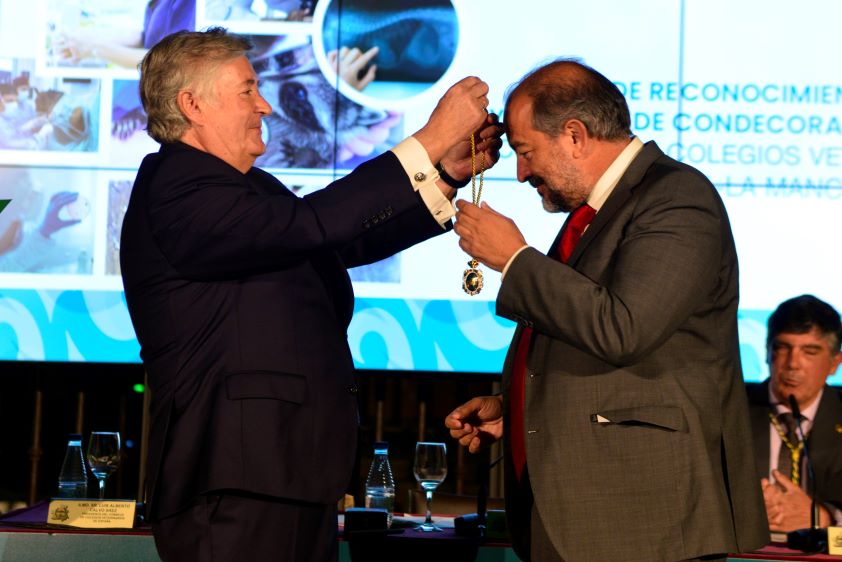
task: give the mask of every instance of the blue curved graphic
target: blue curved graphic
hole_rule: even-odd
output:
[[[1,290],[0,295],[0,360],[65,361],[113,362],[122,363],[139,362],[139,345],[131,330],[122,330],[123,336],[117,337],[110,335],[114,327],[101,324],[110,317],[124,321],[128,318],[123,292],[101,291],[69,291]]]
[[[354,318],[348,331],[348,339],[356,366],[360,369],[499,374],[515,327],[514,323],[496,316],[494,301],[411,300],[378,298],[359,298],[356,302]],[[23,289],[19,290],[0,290],[0,360],[139,363],[139,345],[132,332],[123,292],[113,291],[61,291]],[[740,346],[744,376],[747,381],[762,381],[767,375],[765,344],[766,321],[771,311],[764,310],[743,310],[739,312]],[[842,383],[842,372],[827,380],[832,384]]]

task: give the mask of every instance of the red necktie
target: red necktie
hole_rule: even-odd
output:
[[[510,401],[510,430],[512,455],[517,478],[519,481],[526,463],[524,416],[524,407],[526,364],[527,355],[532,333],[532,328],[524,327],[521,332],[514,358],[514,362],[509,391]],[[570,215],[558,246],[558,258],[562,263],[566,263],[587,226],[596,214],[596,210],[585,203],[573,211]]]

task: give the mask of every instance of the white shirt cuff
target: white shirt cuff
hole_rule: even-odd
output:
[[[409,137],[391,149],[397,157],[409,178],[414,190],[418,192],[431,214],[442,227],[455,216],[455,210],[450,200],[441,192],[436,183],[439,178],[438,172],[429,158],[426,151],[418,140],[413,137]]]
[[[530,246],[528,245],[524,245],[515,252],[509,259],[502,270],[501,276],[501,280],[504,278],[510,266],[516,257],[524,250]]]

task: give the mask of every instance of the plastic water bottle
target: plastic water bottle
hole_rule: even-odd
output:
[[[82,449],[82,436],[79,434],[69,434],[67,449],[59,477],[58,493],[58,497],[63,498],[87,498],[87,474]]]
[[[392,524],[395,494],[395,484],[388,456],[388,442],[376,442],[374,446],[374,458],[366,481],[365,508],[383,508],[388,512],[387,521],[388,527]]]

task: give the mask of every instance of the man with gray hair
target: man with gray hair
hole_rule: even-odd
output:
[[[491,165],[499,158],[501,127],[486,112],[488,86],[475,76],[461,80],[444,94],[426,125],[411,137],[318,192],[300,199],[253,162],[265,151],[260,122],[272,109],[259,92],[256,74],[245,55],[251,46],[243,39],[217,28],[202,32],[179,32],[163,39],[146,54],[141,67],[141,98],[148,117],[148,133],[162,145],[160,151],[145,157],[135,181],[121,235],[121,266],[126,298],[152,393],[147,499],[158,551],[163,561],[218,560],[336,560],[337,504],[350,478],[356,445],[357,391],[346,333],[353,309],[353,291],[345,268],[374,262],[449,229],[454,190],[436,171],[446,169],[451,183],[470,176],[470,134],[478,133],[477,148]]]
[[[446,419],[451,435],[472,451],[505,435],[507,523],[521,559],[584,561],[724,559],[727,553],[755,549],[768,542],[760,488],[752,472],[751,441],[737,335],[738,278],[736,253],[726,211],[713,185],[698,171],[668,157],[652,142],[645,144],[631,134],[629,109],[620,91],[607,77],[573,59],[552,62],[527,75],[508,96],[504,120],[509,144],[517,153],[517,179],[535,186],[546,211],[571,213],[548,255],[528,246],[514,222],[488,207],[459,202],[455,229],[466,252],[504,275],[497,301],[497,313],[519,323],[504,366],[504,395],[476,398],[454,410]]]

